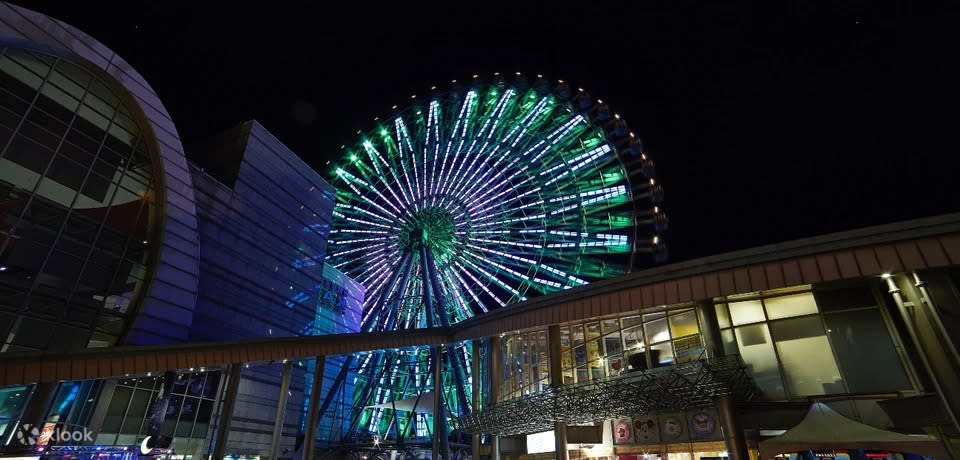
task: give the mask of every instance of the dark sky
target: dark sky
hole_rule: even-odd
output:
[[[902,123],[913,116],[900,109],[906,77],[901,64],[919,53],[903,41],[917,23],[904,6],[877,6],[875,2],[820,2],[792,1],[737,3],[668,1],[512,2],[378,2],[338,1],[212,2],[130,1],[91,10],[86,2],[20,3],[79,27],[117,51],[146,77],[165,103],[186,141],[255,117],[326,177],[325,160],[338,158],[340,145],[354,143],[357,129],[371,130],[374,118],[435,84],[472,75],[520,71],[570,81],[609,103],[643,139],[648,153],[656,159],[672,227],[667,235],[674,261],[835,231],[960,210],[951,151],[905,135]]]

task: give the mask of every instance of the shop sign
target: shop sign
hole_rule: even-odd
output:
[[[665,414],[660,417],[662,439],[666,442],[670,442],[687,439],[687,433],[684,427],[686,425],[683,414]]]
[[[626,444],[633,443],[634,435],[631,420],[627,419],[619,419],[613,421],[613,436],[615,444]]]
[[[691,413],[689,419],[690,432],[692,437],[696,439],[708,439],[719,438],[719,432],[715,414],[712,410],[704,410]]]
[[[641,416],[632,418],[636,442],[641,444],[654,443],[659,443],[660,441],[659,426],[656,418],[652,416]]]

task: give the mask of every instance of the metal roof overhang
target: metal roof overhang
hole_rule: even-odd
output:
[[[6,385],[48,381],[93,379],[178,369],[182,370],[220,367],[233,363],[264,362],[342,354],[391,348],[453,343],[452,332],[448,327],[391,332],[359,333],[318,336],[303,336],[227,342],[211,342],[153,346],[125,346],[79,350],[74,352],[46,353],[10,353],[0,358],[0,385]]]
[[[142,347],[116,347],[60,353],[20,353],[0,354],[0,385],[112,377],[163,370],[221,366],[230,363],[265,361],[341,354],[378,349],[441,344],[492,336],[503,333],[604,316],[627,313],[725,296],[806,284],[960,265],[960,212],[809,238],[687,261],[629,274],[531,300],[464,321],[452,327],[381,333],[279,338],[220,343],[197,343]]]

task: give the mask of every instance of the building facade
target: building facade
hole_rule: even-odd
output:
[[[96,40],[67,24],[26,9],[0,2],[0,291],[0,353],[54,352],[116,346],[137,346],[343,333],[357,330],[363,289],[323,262],[334,196],[332,187],[257,122],[250,121],[190,147],[188,160],[174,124],[151,86],[125,61]],[[314,359],[248,363],[233,374],[225,367],[197,367],[105,379],[0,387],[0,445],[16,446],[18,426],[82,427],[95,434],[77,445],[136,446],[151,436],[151,444],[190,459],[210,453],[217,441],[235,455],[268,455],[278,418],[283,439],[276,448],[290,454],[303,444],[306,404],[315,374],[331,380],[338,376],[342,359],[330,358],[319,370]],[[218,399],[235,373],[240,395],[226,419]],[[213,438],[214,428],[231,426],[227,438]],[[340,405],[332,404],[326,424],[335,423]],[[288,396],[281,397],[281,383],[286,377]]]
[[[671,265],[597,283],[580,291],[551,296],[462,325],[457,337],[489,337],[491,401],[481,412],[466,419],[471,430],[505,435],[498,441],[502,458],[556,458],[553,418],[597,428],[588,442],[569,443],[572,456],[690,460],[715,457],[758,458],[757,444],[791,429],[803,419],[812,402],[819,401],[852,420],[884,430],[927,436],[947,456],[957,456],[960,360],[958,356],[960,285],[957,214],[812,238]],[[843,459],[857,456],[852,449],[817,453]],[[883,453],[879,446],[873,456],[900,458],[910,453]],[[524,323],[536,326],[511,331]],[[536,415],[538,406],[551,415]]]

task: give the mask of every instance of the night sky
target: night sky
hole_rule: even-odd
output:
[[[393,104],[404,104],[412,94],[426,94],[429,86],[481,74],[518,71],[566,80],[604,100],[628,121],[656,162],[672,227],[666,235],[674,261],[830,232],[960,210],[960,193],[953,182],[956,147],[945,148],[904,134],[911,114],[900,109],[906,78],[901,63],[918,55],[903,39],[917,26],[910,11],[863,2],[756,2],[749,4],[671,1],[653,2],[561,2],[468,2],[469,8],[422,2],[205,2],[130,1],[90,10],[87,2],[19,2],[84,30],[120,54],[144,75],[165,103],[186,142],[255,117],[325,177],[331,173],[326,161],[339,159],[341,145],[354,143],[357,131],[374,128],[373,117],[388,115]]]

